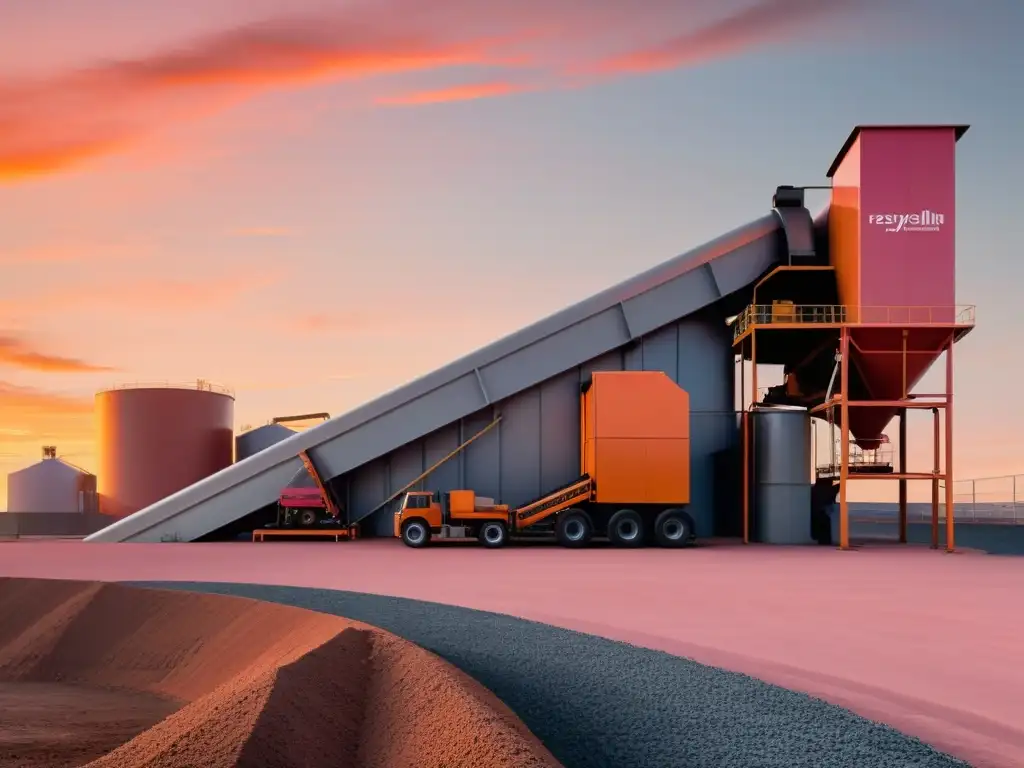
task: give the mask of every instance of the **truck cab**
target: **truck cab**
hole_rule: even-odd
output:
[[[422,519],[430,529],[441,528],[444,521],[444,517],[440,502],[440,494],[421,491],[413,491],[405,494],[394,519],[394,537],[401,537],[403,524],[407,520],[418,518]]]

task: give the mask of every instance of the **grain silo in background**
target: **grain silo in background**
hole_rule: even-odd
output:
[[[319,422],[329,420],[330,414],[326,412],[318,412],[276,417],[269,423],[254,429],[243,428],[243,432],[236,438],[235,449],[235,462],[241,461],[264,450],[277,443],[302,431],[310,426],[310,422]],[[283,424],[298,424],[296,428],[288,428]]]
[[[241,461],[289,437],[293,436],[296,432],[278,423],[270,423],[242,433],[235,438],[235,461]]]
[[[234,395],[229,391],[201,380],[191,385],[127,385],[98,393],[94,399],[97,423],[99,496],[100,512],[115,517],[129,515],[219,471],[233,463]]]
[[[7,509],[8,513],[90,513],[96,510],[97,477],[58,458],[56,446],[43,446],[43,460],[26,468],[8,474]]]

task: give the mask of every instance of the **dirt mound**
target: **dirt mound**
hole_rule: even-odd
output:
[[[500,701],[477,683],[429,652],[374,627],[314,612],[238,598],[66,581],[0,579],[0,699],[34,702],[15,716],[0,706],[0,766],[82,766],[90,768],[226,768],[230,766],[327,768],[337,766],[425,768],[558,766],[554,758]],[[87,743],[68,736],[77,728],[92,735]]]

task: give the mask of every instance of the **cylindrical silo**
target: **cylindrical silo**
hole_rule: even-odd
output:
[[[753,411],[754,461],[755,536],[760,542],[775,544],[813,544],[811,533],[811,503],[810,414],[805,408],[781,407],[758,407]]]
[[[89,511],[87,500],[83,502],[83,493],[88,493],[89,481],[93,479],[88,473],[53,456],[48,456],[41,461],[28,467],[9,474],[7,480],[7,511],[11,513],[33,514],[38,513],[74,513]]]
[[[99,459],[97,471],[101,513],[119,517],[128,515],[195,483],[231,464],[233,457],[234,398],[230,393],[200,382],[191,386],[134,386],[111,389],[97,394],[95,400]]]
[[[238,435],[235,440],[235,461],[241,461],[297,433],[281,424],[270,423]]]

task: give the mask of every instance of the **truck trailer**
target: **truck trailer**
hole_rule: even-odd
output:
[[[537,499],[514,508],[477,495],[474,490],[408,491],[394,517],[394,535],[411,547],[424,547],[433,539],[477,538],[487,548],[503,547],[511,538],[552,526],[558,542],[565,547],[585,547],[595,536],[606,537],[616,546],[635,547],[650,543],[665,547],[682,547],[695,541],[695,524],[686,507],[690,499],[690,434],[688,393],[662,371],[595,372],[580,390],[580,477]]]

